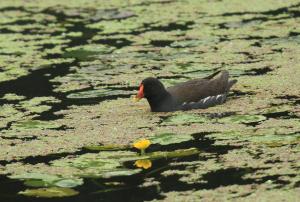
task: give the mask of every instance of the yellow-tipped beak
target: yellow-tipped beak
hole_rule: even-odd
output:
[[[135,96],[134,98],[133,96],[133,101],[136,102],[140,101],[142,99],[140,98]]]

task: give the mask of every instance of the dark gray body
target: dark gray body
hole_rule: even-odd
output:
[[[161,82],[154,78],[148,78],[143,81],[145,88],[145,95],[150,105],[152,111],[157,112],[161,111],[162,112],[180,110],[184,110],[208,107],[213,106],[217,104],[222,104],[226,100],[226,96],[228,92],[232,85],[236,83],[236,80],[229,80],[229,75],[228,71],[219,71],[205,78],[198,79],[194,79],[186,82],[180,83],[174,86],[165,89],[161,83]]]

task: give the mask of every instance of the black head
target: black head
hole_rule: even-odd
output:
[[[148,98],[152,99],[151,98],[159,97],[163,95],[167,92],[165,89],[164,85],[156,78],[151,77],[147,77],[149,78],[144,79],[141,84],[143,85],[144,89],[143,88],[144,96],[144,97],[148,99]]]
[[[147,99],[152,111],[167,111],[169,110],[164,108],[168,107],[171,105],[172,100],[171,96],[165,88],[163,84],[156,78],[150,77],[148,77],[141,82],[137,96],[136,96],[138,99],[145,98]]]

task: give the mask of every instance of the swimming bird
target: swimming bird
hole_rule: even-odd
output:
[[[220,104],[224,103],[226,101],[227,95],[230,89],[238,80],[229,80],[229,74],[227,70],[223,70],[214,73],[204,78],[200,78],[191,80],[185,82],[179,83],[177,85],[166,88],[164,86],[157,78],[149,77],[143,80],[139,86],[138,92],[135,98],[137,100],[144,98],[146,98],[151,108],[151,112],[166,112],[180,110],[201,109],[206,108]]]

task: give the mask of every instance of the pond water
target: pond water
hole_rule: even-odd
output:
[[[163,0],[97,1],[75,0],[65,2],[33,0],[27,1],[16,0],[0,2],[0,201],[175,201],[218,201],[222,200],[251,201],[275,199],[273,201],[297,201],[300,197],[300,66],[300,28],[300,3],[293,0],[281,2],[273,0],[264,1],[256,0],[251,7],[245,2],[225,1],[201,1],[193,0],[181,1]],[[134,104],[131,97],[136,94],[141,80],[149,76],[157,77],[167,86],[191,79],[203,77],[222,69],[228,70],[232,78],[238,79],[225,104],[207,109],[164,113],[151,113],[145,100]],[[132,145],[143,138],[151,143],[143,154]]]

